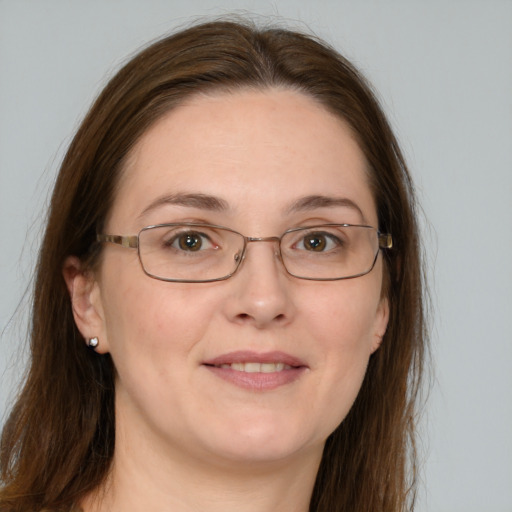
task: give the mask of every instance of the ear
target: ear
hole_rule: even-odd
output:
[[[81,261],[76,256],[71,256],[66,259],[63,268],[63,275],[70,295],[74,320],[80,332],[87,342],[92,338],[97,337],[99,340],[99,345],[95,350],[100,353],[104,353],[108,352],[108,344],[106,333],[104,317],[99,284],[92,272],[84,270]]]
[[[376,310],[374,328],[373,341],[371,349],[371,353],[375,352],[379,348],[382,343],[383,338],[386,331],[389,319],[389,301],[387,297],[381,297],[380,301]]]

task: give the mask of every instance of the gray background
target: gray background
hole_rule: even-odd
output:
[[[354,61],[374,83],[400,139],[414,175],[426,218],[424,222],[433,301],[433,356],[436,368],[435,380],[422,426],[424,467],[419,511],[454,512],[512,512],[512,225],[512,2],[508,0],[454,1],[319,1],[295,0],[276,2],[263,1],[149,0],[114,1],[0,0],[0,330],[0,418],[5,415],[6,407],[23,367],[22,343],[27,322],[27,298],[12,318],[28,284],[36,253],[48,194],[64,151],[83,114],[109,74],[141,45],[200,15],[210,16],[245,10],[269,16],[280,15],[300,27],[304,23]]]

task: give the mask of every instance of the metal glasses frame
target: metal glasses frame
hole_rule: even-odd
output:
[[[193,283],[203,283],[221,281],[228,279],[234,275],[240,267],[245,257],[248,243],[257,242],[273,242],[278,244],[279,250],[277,254],[284,268],[289,275],[299,279],[317,281],[332,281],[357,278],[365,275],[372,271],[375,265],[380,249],[391,249],[393,245],[392,235],[382,233],[372,226],[366,225],[329,223],[311,226],[307,226],[292,228],[284,232],[281,236],[259,237],[252,237],[246,236],[232,229],[218,225],[202,223],[163,223],[154,225],[147,226],[141,229],[137,235],[123,235],[97,234],[96,238],[97,242],[104,243],[110,243],[119,245],[125,248],[136,248],[138,252],[139,261],[145,274],[152,278],[163,281],[170,282]],[[244,241],[244,245],[241,252],[236,260],[236,265],[234,269],[230,274],[217,278],[203,280],[163,278],[150,273],[146,269],[141,258],[139,238],[141,233],[147,230],[163,227],[177,227],[175,226],[193,227],[205,227],[221,229],[234,233],[242,237]],[[367,271],[354,275],[342,277],[328,278],[315,278],[299,276],[290,272],[283,260],[281,249],[281,242],[283,237],[290,233],[302,230],[309,229],[321,228],[324,227],[361,227],[375,230],[378,238],[379,246],[371,266]]]

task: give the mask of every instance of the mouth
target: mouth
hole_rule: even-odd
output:
[[[248,373],[269,373],[280,372],[284,370],[290,370],[294,367],[279,362],[273,363],[244,362],[238,363],[238,362],[229,364],[215,365],[216,368],[231,369],[237,371]]]
[[[291,383],[297,380],[309,367],[298,358],[282,352],[276,352],[258,353],[250,351],[238,351],[219,356],[206,361],[202,365],[218,377],[239,387],[258,391],[271,390]]]

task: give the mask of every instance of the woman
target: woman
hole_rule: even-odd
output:
[[[425,342],[420,255],[412,185],[397,143],[365,79],[342,57],[314,38],[281,29],[260,30],[244,23],[214,22],[193,27],[157,42],[137,55],[110,81],[83,122],[66,155],[57,180],[39,260],[33,310],[31,367],[26,383],[3,431],[1,510],[123,510],[399,511],[413,507],[415,475],[415,401],[422,371]]]

